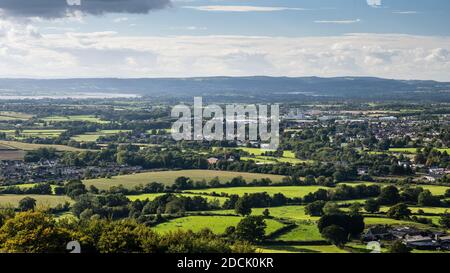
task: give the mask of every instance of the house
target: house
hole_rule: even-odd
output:
[[[369,171],[368,167],[361,167],[357,169],[358,176],[359,175],[367,175]]]
[[[208,164],[212,165],[216,164],[219,160],[218,158],[211,157],[213,158],[209,158],[207,159],[208,163]]]
[[[393,239],[393,235],[391,233],[390,229],[386,226],[381,226],[380,225],[373,227],[369,228],[367,232],[366,233],[362,235],[362,240],[367,241],[389,240]]]

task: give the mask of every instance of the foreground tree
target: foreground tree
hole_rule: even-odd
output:
[[[65,228],[56,226],[57,224],[52,217],[42,212],[27,211],[19,213],[13,218],[6,220],[4,224],[0,229],[0,252],[2,251],[10,253],[64,253],[66,245],[73,239],[73,233],[69,230]]]

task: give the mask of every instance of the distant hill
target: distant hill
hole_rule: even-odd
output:
[[[37,95],[53,93],[63,94],[75,92],[94,93],[109,93],[136,94],[158,98],[191,98],[195,96],[201,96],[211,100],[225,100],[232,99],[270,101],[341,99],[414,100],[450,101],[450,83],[432,81],[404,80],[397,80],[366,77],[338,77],[334,78],[302,77],[295,78],[281,77],[209,77],[187,78],[156,78],[134,79],[101,78],[81,79],[53,79],[47,80],[25,79],[0,79],[0,94],[30,94]]]

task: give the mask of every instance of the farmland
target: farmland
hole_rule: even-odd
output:
[[[297,197],[302,197],[306,195],[319,189],[326,189],[326,187],[316,186],[268,186],[266,187],[243,187],[221,188],[216,188],[196,190],[189,190],[189,192],[196,193],[205,193],[209,194],[214,192],[218,194],[224,193],[230,195],[236,194],[241,196],[248,192],[248,194],[255,193],[266,192],[270,195],[275,195],[273,194],[281,193],[288,197],[292,198]]]
[[[269,178],[274,182],[280,182],[284,176],[249,173],[233,172],[204,170],[184,170],[182,171],[172,171],[150,172],[119,176],[116,176],[109,179],[107,178],[87,180],[83,181],[86,186],[93,185],[100,189],[108,189],[114,186],[122,185],[127,188],[132,188],[141,185],[147,184],[151,182],[159,182],[168,185],[172,185],[176,178],[184,176],[190,178],[194,181],[200,181],[204,180],[208,181],[216,177],[218,177],[221,182],[226,182],[230,181],[234,178],[240,176],[249,182],[255,179]]]
[[[155,193],[151,194],[131,195],[126,196],[131,201],[142,200],[142,201],[147,199],[149,200],[153,200],[158,197],[164,195],[164,193]],[[184,193],[186,194],[175,194],[178,196],[191,197],[197,197],[199,196],[205,198],[210,202],[214,202],[215,200],[219,201],[220,204],[222,204],[229,198],[223,197],[219,197],[211,196],[196,194],[190,194]]]
[[[85,133],[87,134],[73,136],[72,139],[79,142],[95,142],[101,137],[115,135],[126,132],[129,132],[129,130],[99,130],[101,131],[90,133]]]
[[[16,112],[8,111],[0,111],[0,121],[15,121],[19,120],[20,121],[27,120],[33,117],[33,116],[28,114]]]
[[[14,138],[14,139],[35,138],[44,138],[42,139],[51,138],[56,138],[66,131],[67,130],[41,129],[30,129],[28,130],[0,130],[0,133],[5,133],[7,137]]]
[[[66,202],[72,203],[73,202],[70,198],[65,196],[45,195],[11,195],[7,194],[9,195],[0,195],[0,206],[10,206],[17,207],[19,203],[19,201],[26,197],[30,197],[36,200],[37,202],[37,206],[40,207],[54,207],[59,204],[63,204]]]
[[[76,148],[63,145],[43,144],[36,144],[26,143],[14,141],[6,141],[0,140],[0,145],[2,146],[6,146],[15,149],[26,151],[30,151],[35,150],[41,148],[53,148],[57,150],[58,151],[83,151],[83,149]]]
[[[104,124],[109,123],[109,121],[102,120],[99,118],[95,116],[91,115],[73,115],[71,116],[53,116],[42,118],[43,121],[48,122],[70,122],[75,121],[86,122]]]
[[[224,233],[226,228],[230,226],[236,226],[242,218],[237,216],[188,216],[186,217],[176,218],[164,223],[157,225],[154,229],[155,231],[163,233],[168,232],[175,231],[179,229],[197,231],[207,228],[211,229],[214,233],[219,234]],[[283,227],[283,224],[271,219],[265,221],[267,225],[266,234],[270,234],[274,232]]]

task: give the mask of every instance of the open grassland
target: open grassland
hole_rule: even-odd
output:
[[[265,246],[260,248],[259,247],[257,251],[261,253],[340,253],[349,253],[349,251],[342,249],[339,248],[333,245],[304,245],[300,246],[292,245],[275,245],[273,246]]]
[[[77,135],[71,138],[72,139],[78,142],[96,142],[100,137],[104,137],[119,134],[125,132],[130,132],[130,130],[101,130],[97,132],[88,133],[80,135]]]
[[[25,155],[25,152],[20,150],[15,149],[9,146],[5,146],[0,144],[0,160],[23,160]]]
[[[262,187],[243,187],[221,188],[216,188],[196,190],[191,190],[188,192],[199,193],[212,193],[214,192],[219,194],[224,193],[231,195],[234,194],[242,196],[246,193],[259,193],[266,192],[271,196],[278,193],[281,193],[290,198],[299,197],[303,197],[309,193],[317,191],[319,189],[327,189],[326,187],[316,186],[266,186]]]
[[[417,185],[417,187],[421,187],[426,190],[430,190],[430,192],[434,195],[444,195],[447,190],[450,189],[450,187],[446,186],[430,185]]]
[[[17,207],[20,201],[21,200],[26,197],[30,197],[36,200],[37,202],[37,206],[40,207],[54,207],[58,205],[59,204],[63,204],[66,202],[72,203],[73,202],[70,198],[66,196],[44,195],[18,195],[10,194],[12,195],[7,194],[9,195],[0,195],[0,206],[10,206]]]
[[[23,120],[21,121],[27,120],[32,118],[33,116],[28,114],[16,112],[6,111],[0,111],[0,121],[6,121]]]
[[[114,186],[122,185],[127,188],[132,188],[139,185],[144,185],[153,182],[163,183],[167,185],[172,185],[177,177],[190,177],[193,181],[200,181],[204,180],[209,181],[218,176],[221,182],[227,182],[232,180],[233,178],[241,176],[247,181],[250,182],[255,179],[269,178],[274,182],[280,182],[284,176],[276,175],[250,173],[232,172],[209,170],[183,170],[181,171],[170,171],[150,172],[127,175],[111,177],[111,179],[105,178],[99,179],[85,180],[84,183],[87,186],[93,185],[100,189],[108,189]]]
[[[66,122],[79,121],[96,123],[103,124],[109,123],[109,121],[102,120],[99,118],[93,115],[75,115],[71,116],[52,116],[44,118],[41,120],[48,122]]]
[[[197,232],[203,229],[207,228],[211,229],[214,233],[219,234],[223,234],[226,228],[230,226],[235,226],[244,218],[237,216],[186,216],[188,217],[176,218],[164,223],[162,223],[154,227],[154,230],[161,233],[175,231],[179,229],[186,230],[191,230]],[[284,226],[283,224],[277,221],[270,219],[266,219],[267,228],[266,229],[266,234],[270,234],[276,231]]]
[[[283,152],[282,157],[277,157],[267,156],[263,155],[267,152],[274,152],[275,150],[256,148],[249,148],[240,147],[236,148],[213,148],[218,149],[239,150],[244,151],[253,156],[251,157],[241,157],[241,161],[253,161],[257,163],[268,164],[284,163],[293,164],[297,164],[310,163],[313,161],[297,159],[294,152],[289,150]]]
[[[25,151],[29,151],[36,150],[40,148],[53,148],[57,150],[58,151],[69,151],[74,152],[81,151],[85,151],[85,150],[67,146],[63,145],[42,144],[35,144],[25,143],[13,141],[4,141],[0,140],[0,145],[2,146],[6,146],[11,147],[11,148]]]
[[[315,223],[305,222],[299,222],[297,227],[288,232],[281,235],[275,238],[276,240],[283,241],[318,241],[323,240],[323,239],[316,224]]]
[[[11,185],[9,186],[14,186],[17,187],[21,189],[28,189],[33,187],[39,184],[40,183],[26,183],[28,184],[23,184]],[[55,185],[50,185],[52,189],[54,195],[54,191],[57,186]],[[0,189],[8,187],[8,186],[0,186]]]
[[[141,200],[142,201],[147,199],[151,201],[160,196],[165,195],[165,193],[153,193],[149,194],[131,195],[126,196],[131,201]],[[210,202],[215,202],[213,201],[218,200],[220,204],[222,204],[229,198],[223,197],[217,197],[205,195],[194,194],[190,194],[186,193],[182,194],[176,193],[178,194],[174,194],[178,196],[188,197],[192,198],[197,196],[205,198]]]

